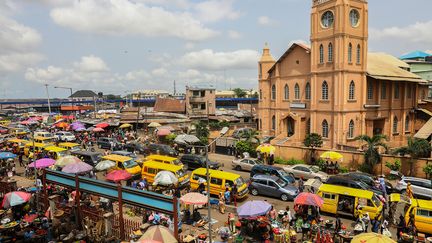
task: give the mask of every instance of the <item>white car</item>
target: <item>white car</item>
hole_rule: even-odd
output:
[[[57,132],[55,135],[56,139],[60,141],[62,141],[71,142],[76,140],[75,135],[73,135],[73,134],[69,132],[61,131],[62,132]]]
[[[51,138],[55,138],[53,134],[49,132],[45,131],[36,131],[34,134],[35,137]]]
[[[319,171],[319,167],[315,166],[308,165],[302,164],[297,164],[299,165],[286,166],[282,168],[289,174],[292,175],[295,179],[303,178],[303,180],[313,179],[317,179],[323,182],[327,181],[328,177],[329,176],[325,173],[321,171]]]

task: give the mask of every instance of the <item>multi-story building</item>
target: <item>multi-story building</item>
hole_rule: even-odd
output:
[[[264,46],[263,54],[259,63],[259,127],[263,135],[277,136],[273,141],[279,145],[301,144],[308,133],[314,132],[323,135],[324,147],[340,149],[359,147],[360,143],[353,138],[359,135],[366,134],[371,136],[375,134],[384,134],[388,136],[390,145],[397,146],[405,143],[408,136],[414,135],[415,111],[417,107],[419,95],[425,87],[418,84],[425,83],[420,77],[406,70],[406,64],[395,57],[381,53],[368,53],[368,5],[366,0],[312,0],[310,46],[295,43],[276,61],[272,58],[268,45]]]
[[[215,115],[216,105],[215,93],[215,89],[211,87],[198,87],[186,86],[186,92],[185,96],[186,102],[186,111],[187,115],[191,118],[206,118],[210,115]]]
[[[422,93],[420,98],[425,99],[432,100],[432,54],[420,51],[415,51],[404,55],[399,58],[409,65],[410,71],[418,75],[428,82],[429,93]]]

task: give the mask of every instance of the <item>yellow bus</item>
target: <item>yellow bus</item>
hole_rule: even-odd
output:
[[[133,158],[125,156],[110,154],[112,155],[107,155],[102,157],[103,160],[108,160],[112,161],[116,163],[117,164],[108,171],[117,170],[125,170],[132,175],[133,178],[140,178],[141,176],[141,167],[135,162]]]
[[[68,150],[60,147],[54,146],[47,146],[49,147],[45,147],[44,150],[47,151],[48,155],[52,158],[56,160],[67,155],[68,154]]]
[[[81,145],[77,143],[65,142],[61,142],[63,143],[59,143],[58,146],[59,147],[66,149],[70,151],[74,151],[81,150]]]
[[[183,168],[183,166],[175,165],[152,161],[148,161],[143,164],[142,171],[142,177],[146,179],[150,184],[154,182],[154,179],[157,174],[161,171],[169,171],[173,173],[178,179],[178,186],[180,187],[184,187],[189,185],[189,177],[186,172]]]

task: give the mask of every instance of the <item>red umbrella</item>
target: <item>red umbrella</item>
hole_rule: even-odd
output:
[[[105,122],[100,123],[96,124],[96,126],[94,127],[99,128],[105,128],[109,126],[109,124]]]
[[[132,175],[126,171],[124,170],[114,170],[106,175],[106,179],[111,181],[118,182],[123,180],[127,180],[131,178]]]
[[[157,134],[159,136],[165,136],[170,134],[172,132],[168,129],[158,129]]]
[[[323,205],[324,201],[320,196],[307,192],[301,192],[294,200],[294,204],[303,205],[307,205],[320,207]]]
[[[104,130],[104,129],[100,127],[97,127],[92,130],[94,132],[103,132]]]

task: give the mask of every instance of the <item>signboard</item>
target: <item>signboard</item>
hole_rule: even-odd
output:
[[[305,109],[306,107],[306,103],[290,103],[290,108]]]

